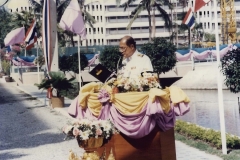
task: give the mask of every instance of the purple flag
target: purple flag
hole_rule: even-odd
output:
[[[82,12],[80,10],[79,5],[77,0],[72,0],[69,5],[66,9],[61,19],[59,24],[60,26],[63,30],[67,30],[77,34],[83,38],[81,39],[86,39],[86,32],[82,15]]]
[[[7,35],[4,40],[5,46],[7,46],[15,44],[24,42],[25,32],[25,31],[24,27],[20,27],[22,28],[18,28],[14,30],[13,30],[9,33]]]

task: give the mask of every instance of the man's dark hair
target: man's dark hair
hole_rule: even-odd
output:
[[[134,39],[130,36],[126,36],[122,38],[121,37],[121,41],[122,39],[126,39],[126,45],[130,47],[132,44],[136,50],[136,43]]]

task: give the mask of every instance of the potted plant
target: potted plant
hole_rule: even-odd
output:
[[[50,92],[52,96],[51,95],[50,101],[53,108],[58,107],[64,107],[64,97],[68,95],[69,90],[74,88],[74,86],[75,78],[67,79],[64,74],[63,72],[60,71],[56,72],[50,72],[49,74],[49,78],[44,78],[40,84],[35,84],[38,88],[39,89],[44,89],[48,90],[50,87]]]
[[[5,78],[6,82],[12,82],[12,77],[10,77],[10,69],[11,65],[10,61],[6,60],[3,60],[2,62],[2,66],[3,72],[8,76],[6,77]]]

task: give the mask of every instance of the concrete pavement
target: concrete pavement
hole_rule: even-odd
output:
[[[214,155],[209,154],[205,152],[189,146],[179,141],[175,141],[176,147],[176,152],[177,160],[219,160],[223,159]],[[38,88],[36,86],[32,85],[17,85],[17,83],[16,82],[12,82],[18,89],[32,96],[33,97],[35,97],[43,103],[43,104],[48,105],[49,103],[48,98],[46,98],[46,91],[44,90],[38,90]],[[69,118],[71,118],[72,117],[68,115],[67,110],[68,106],[71,104],[72,100],[65,98],[65,107],[63,108],[54,108],[54,110],[60,113]],[[3,78],[0,78],[0,83],[6,83]]]

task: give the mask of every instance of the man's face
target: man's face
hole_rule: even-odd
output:
[[[132,56],[132,55],[135,51],[134,47],[132,46],[134,45],[128,46],[127,47],[126,40],[127,39],[122,39],[119,44],[119,50],[125,58],[127,58],[131,56]]]

